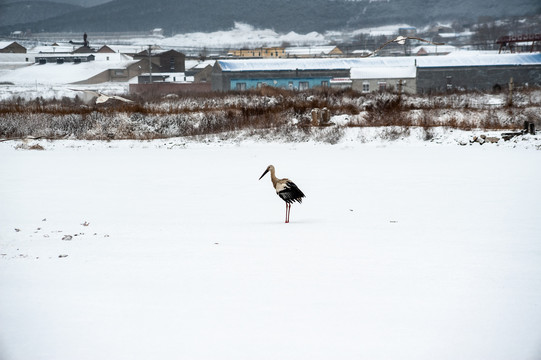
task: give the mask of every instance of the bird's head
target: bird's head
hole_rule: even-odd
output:
[[[268,173],[266,172],[272,171],[270,172],[274,171],[274,167],[273,165],[269,165],[264,172],[260,177],[259,180],[265,175]]]

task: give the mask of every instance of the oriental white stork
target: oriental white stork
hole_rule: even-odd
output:
[[[269,165],[264,172],[260,177],[259,180],[270,171],[271,180],[277,194],[281,199],[285,201],[286,205],[286,214],[285,223],[289,223],[289,219],[291,204],[296,201],[302,204],[302,200],[305,196],[301,190],[297,186],[297,185],[287,178],[279,179],[275,176],[275,169],[273,165]]]

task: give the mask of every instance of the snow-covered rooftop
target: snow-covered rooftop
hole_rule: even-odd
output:
[[[36,53],[70,53],[80,47],[80,45],[66,44],[60,44],[56,45],[40,45],[26,50],[29,52]]]
[[[36,64],[19,68],[15,70],[0,73],[0,82],[10,82],[16,84],[33,84],[37,83],[42,84],[68,84],[86,80],[108,69],[117,69],[124,68],[136,62],[130,58],[122,57],[113,59],[109,61],[105,61],[95,60],[97,61],[82,62],[77,64],[71,63],[58,64],[54,63],[42,64],[44,65]],[[100,54],[103,55],[116,55],[114,54]]]
[[[12,44],[15,41],[0,41],[0,49],[2,49]]]
[[[349,58],[317,59],[310,58],[308,59],[257,59],[219,60],[217,61],[223,71],[276,71],[299,70],[318,70],[323,69],[328,70],[349,69],[358,64],[358,59]]]
[[[215,65],[215,60],[206,60],[202,61],[198,60],[187,60],[189,59],[185,60],[185,68],[186,70],[193,69],[203,69],[210,65],[211,66]]]
[[[458,53],[445,56],[438,56],[416,57],[418,67],[445,67],[452,66],[456,67],[461,66],[482,66],[527,65],[541,65],[541,53],[502,54],[484,54],[470,55],[466,52],[458,52]]]
[[[272,59],[248,59],[220,60],[216,61],[224,72],[241,71],[275,71],[308,70],[330,70],[347,69],[367,67],[389,67],[396,66],[405,67],[412,66],[422,67],[477,66],[522,65],[541,64],[541,53],[515,54],[478,54],[470,55],[466,52],[441,56],[395,57],[346,58]]]

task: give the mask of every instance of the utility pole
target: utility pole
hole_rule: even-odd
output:
[[[149,83],[152,83],[152,70],[151,53],[151,45],[148,46],[148,51],[149,69]]]
[[[513,78],[511,77],[508,85],[509,87],[508,95],[507,104],[509,107],[513,106],[513,86],[514,88]]]

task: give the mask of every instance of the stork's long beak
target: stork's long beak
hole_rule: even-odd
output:
[[[259,180],[265,175],[267,175],[265,174],[269,171],[268,167],[260,177]]]

